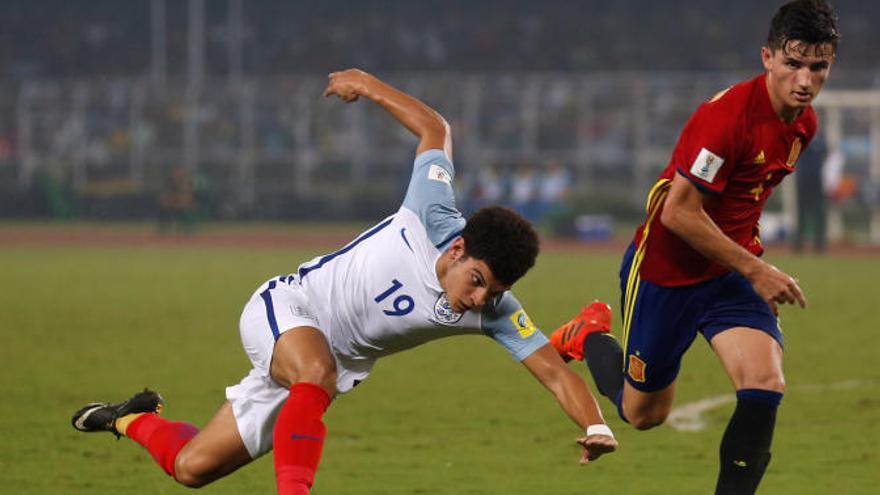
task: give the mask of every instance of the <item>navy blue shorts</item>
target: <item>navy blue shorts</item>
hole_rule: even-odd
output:
[[[682,357],[700,331],[708,342],[721,331],[736,327],[747,327],[764,331],[782,345],[783,337],[776,317],[767,303],[758,295],[745,277],[736,272],[731,272],[711,280],[687,286],[663,287],[643,280],[634,273],[630,284],[629,299],[627,287],[636,247],[632,243],[624,256],[620,271],[623,324],[624,370],[627,381],[639,391],[652,392],[665,388],[674,381],[678,373]]]

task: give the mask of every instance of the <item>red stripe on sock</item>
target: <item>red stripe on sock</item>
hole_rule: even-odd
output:
[[[278,495],[306,495],[314,482],[314,478],[320,459],[326,434],[326,427],[321,419],[330,402],[330,397],[324,389],[316,385],[302,382],[293,385],[290,389],[290,395],[279,413],[273,433],[274,460]]]
[[[196,427],[187,423],[170,421],[156,414],[148,413],[142,415],[133,421],[127,428],[126,435],[144,447],[168,475],[174,477],[174,463],[178,453],[199,431]]]

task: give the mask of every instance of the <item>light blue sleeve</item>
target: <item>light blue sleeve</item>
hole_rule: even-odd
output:
[[[444,151],[437,149],[431,149],[420,154],[415,158],[412,176],[402,205],[416,214],[424,225],[431,243],[441,250],[452,240],[460,235],[466,222],[461,213],[457,210],[452,183],[454,179],[454,167]]]
[[[549,342],[545,335],[537,328],[527,315],[519,302],[510,291],[506,291],[496,302],[485,305],[482,315],[482,331],[506,348],[516,360],[521,361]]]

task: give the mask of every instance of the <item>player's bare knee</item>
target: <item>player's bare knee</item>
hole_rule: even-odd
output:
[[[634,428],[642,431],[651,429],[664,423],[667,415],[663,414],[649,413],[647,414],[637,415],[632,418],[627,417],[627,419]]]
[[[647,430],[663,424],[670,413],[672,408],[675,386],[674,381],[665,387],[659,390],[645,392],[637,389],[628,382],[624,384],[622,407],[624,416],[629,424],[639,430]]]
[[[739,389],[754,389],[767,390],[782,393],[785,391],[785,380],[783,375],[779,373],[765,373],[747,377],[746,377]]]
[[[631,421],[634,428],[640,431],[645,431],[653,428],[663,423],[661,422],[657,422],[653,420],[644,419],[640,419],[636,421]]]
[[[765,381],[761,389],[775,391],[775,392],[784,393],[785,389],[785,381],[783,375],[775,375],[775,376]]]
[[[670,412],[671,408],[664,405],[651,404],[629,410],[625,410],[626,419],[632,426],[638,430],[648,430],[664,423]]]
[[[174,478],[177,482],[190,488],[199,488],[206,485],[213,479],[204,469],[200,469],[200,463],[198,460],[198,454],[192,454],[182,450],[175,459],[174,468],[175,473]]]

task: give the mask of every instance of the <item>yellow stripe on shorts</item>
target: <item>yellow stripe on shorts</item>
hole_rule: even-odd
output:
[[[649,193],[646,205],[647,217],[639,244],[633,258],[630,268],[625,289],[624,302],[623,335],[623,364],[625,368],[630,327],[635,305],[636,294],[641,280],[639,274],[641,262],[643,261],[650,227],[656,215],[667,196],[671,182],[669,179],[661,179],[654,185]]]

